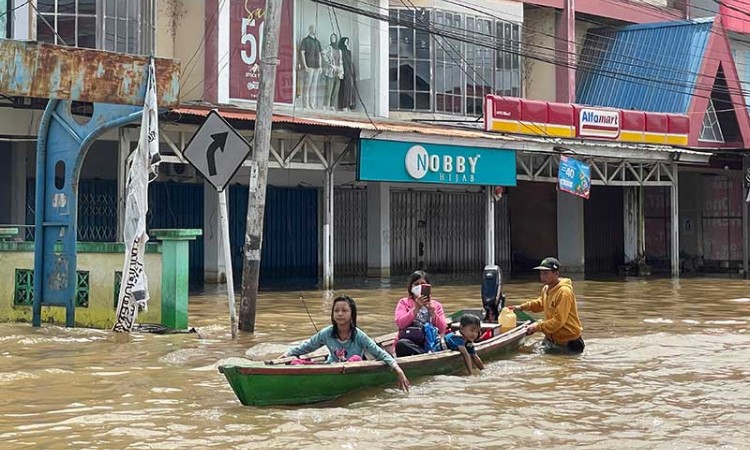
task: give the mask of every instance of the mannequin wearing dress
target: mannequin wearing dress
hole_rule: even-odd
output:
[[[343,76],[339,93],[339,109],[348,111],[353,110],[356,106],[356,70],[353,62],[351,50],[348,49],[349,37],[342,37],[339,41],[339,48],[342,52]]]
[[[324,109],[330,109],[335,110],[338,104],[338,99],[341,80],[344,78],[344,73],[342,57],[342,52],[338,47],[338,38],[336,34],[331,34],[330,39],[330,44],[323,52],[324,69],[323,74],[325,78],[326,85],[325,94],[323,105]]]

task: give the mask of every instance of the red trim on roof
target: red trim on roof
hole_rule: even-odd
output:
[[[742,146],[750,149],[750,117],[741,93],[742,89],[737,69],[733,58],[730,44],[723,25],[721,16],[716,16],[706,47],[701,68],[696,82],[693,99],[688,112],[692,122],[689,143],[690,147],[736,147],[737,142],[730,142],[723,144],[712,144],[698,140],[702,129],[702,123],[719,68],[723,69],[742,139]]]

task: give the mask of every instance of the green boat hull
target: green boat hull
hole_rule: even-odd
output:
[[[396,385],[396,376],[385,363],[377,361],[346,363],[306,365],[274,365],[270,363],[260,363],[244,366],[220,366],[219,371],[224,374],[241,403],[247,406],[296,405],[330,401],[365,388]],[[396,359],[412,383],[420,377],[465,373],[465,365],[459,352],[445,351],[436,353],[406,357]],[[529,322],[525,322],[513,330],[477,344],[476,351],[485,362],[515,353],[525,338],[525,329]],[[387,347],[392,341],[394,334],[378,339]]]

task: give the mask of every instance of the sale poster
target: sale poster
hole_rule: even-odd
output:
[[[229,61],[230,82],[229,93],[231,99],[256,101],[258,97],[260,76],[260,61],[265,19],[266,0],[230,0],[230,34]],[[293,99],[294,79],[294,42],[293,38],[294,0],[283,0],[279,44],[279,49],[275,91],[275,102],[292,104]]]

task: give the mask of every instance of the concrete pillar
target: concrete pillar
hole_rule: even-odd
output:
[[[369,182],[367,186],[367,242],[368,276],[390,278],[390,187],[389,183]]]
[[[583,276],[585,272],[584,217],[584,199],[564,192],[558,191],[557,196],[557,223],[558,245],[558,259],[560,260],[564,274],[569,275],[576,275]]]
[[[333,259],[334,251],[333,245],[334,227],[334,175],[333,168],[324,171],[324,192],[323,239],[323,285],[324,289],[332,289],[333,285],[334,269],[334,263]],[[326,143],[326,158],[330,165],[333,161],[333,154],[330,142]]]
[[[679,237],[680,222],[679,219],[679,199],[678,166],[673,164],[672,168],[673,180],[674,180],[673,184],[670,188],[671,212],[671,272],[673,278],[678,278],[680,274],[679,248],[680,250]]]
[[[28,2],[15,2],[15,6],[11,12],[8,21],[12,23],[12,39],[17,40],[33,40],[36,36],[34,29],[36,21],[36,7]]]
[[[640,221],[639,192],[642,188],[637,186],[623,186],[624,228],[624,263],[631,263],[637,261],[639,254],[639,236],[640,238],[639,225]]]
[[[205,284],[222,284],[226,283],[226,267],[223,250],[221,230],[221,223],[219,211],[219,195],[215,188],[207,182],[204,182],[204,280]]]
[[[568,103],[575,103],[575,84],[576,44],[575,21],[575,0],[563,0],[564,8],[556,14],[556,24],[555,29],[556,41],[555,45],[556,55],[556,98],[557,102]]]
[[[380,84],[376,86],[375,93],[375,115],[382,117],[388,117],[389,113],[389,77],[387,76],[389,69],[389,22],[380,20],[373,23],[373,33],[378,35],[373,37],[374,48],[372,53],[378,57],[376,66],[379,76],[372,77]],[[388,11],[389,7],[389,0],[378,0],[379,11]]]

